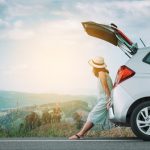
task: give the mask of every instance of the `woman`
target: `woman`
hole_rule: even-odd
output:
[[[94,75],[97,77],[98,81],[98,93],[99,95],[98,102],[96,105],[89,114],[86,122],[81,130],[76,134],[68,138],[71,140],[75,140],[83,138],[86,133],[95,125],[97,125],[101,126],[102,129],[110,129],[112,125],[109,120],[108,117],[108,113],[107,109],[109,108],[110,103],[109,98],[110,100],[110,96],[113,85],[112,86],[112,81],[109,75],[109,71],[105,68],[107,67],[104,61],[104,58],[102,57],[96,57],[96,58],[89,60],[89,64],[92,66]]]

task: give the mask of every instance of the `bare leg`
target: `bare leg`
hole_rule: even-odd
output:
[[[78,132],[79,137],[80,136],[84,136],[86,132],[87,133],[94,125],[92,122],[88,121],[84,124],[83,128]]]
[[[83,137],[85,134],[86,133],[91,129],[94,125],[92,122],[88,121],[84,124],[83,128],[76,134],[80,137]],[[77,139],[79,138],[75,135],[72,136],[68,138],[71,140]]]

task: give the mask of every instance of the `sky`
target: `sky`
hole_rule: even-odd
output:
[[[28,92],[45,92],[69,94],[96,94],[97,90],[97,80],[93,75],[90,67],[88,63],[88,60],[96,56],[103,56],[110,72],[113,82],[114,80],[118,69],[121,65],[125,64],[128,58],[120,49],[106,42],[87,35],[82,27],[81,22],[88,21],[93,21],[99,23],[109,24],[113,22],[130,37],[131,40],[138,43],[140,48],[142,47],[139,38],[142,38],[146,45],[149,46],[150,20],[150,0],[93,0],[25,0],[0,0],[0,90],[4,90]]]

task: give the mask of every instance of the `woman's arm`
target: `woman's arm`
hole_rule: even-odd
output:
[[[107,83],[107,76],[105,72],[101,71],[99,73],[99,77],[103,88],[105,93],[107,95],[107,99],[108,101],[111,93],[109,89],[109,87]]]

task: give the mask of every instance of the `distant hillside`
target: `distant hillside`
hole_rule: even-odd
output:
[[[88,106],[88,103],[86,102],[81,101],[77,100],[75,101],[71,101],[62,103],[61,106],[62,109],[66,116],[67,117],[72,117],[75,112],[80,109],[80,110],[89,111],[90,110]]]
[[[47,103],[49,104],[39,105],[37,106],[39,107],[25,107],[22,109],[17,110],[17,109],[10,112],[5,115],[1,116],[0,119],[0,127],[2,127],[4,129],[9,129],[14,128],[19,129],[20,124],[23,123],[24,123],[25,116],[29,114],[34,111],[35,112],[39,115],[37,112],[40,110],[42,110],[44,113],[44,110],[51,110],[56,107],[55,103]],[[88,112],[90,110],[87,103],[83,101],[75,100],[74,101],[62,102],[60,105],[60,107],[63,112],[65,116],[65,118],[70,117],[68,118],[72,118],[74,113],[78,110],[82,110]]]
[[[65,102],[75,100],[79,100],[84,101],[88,103],[89,107],[91,107],[95,104],[96,100],[96,98],[95,96],[81,95],[63,95],[47,93],[39,93],[41,94],[29,93],[18,92],[8,91],[0,91],[0,110],[10,108],[16,108],[17,106],[22,107],[27,106],[38,105],[50,103]]]

